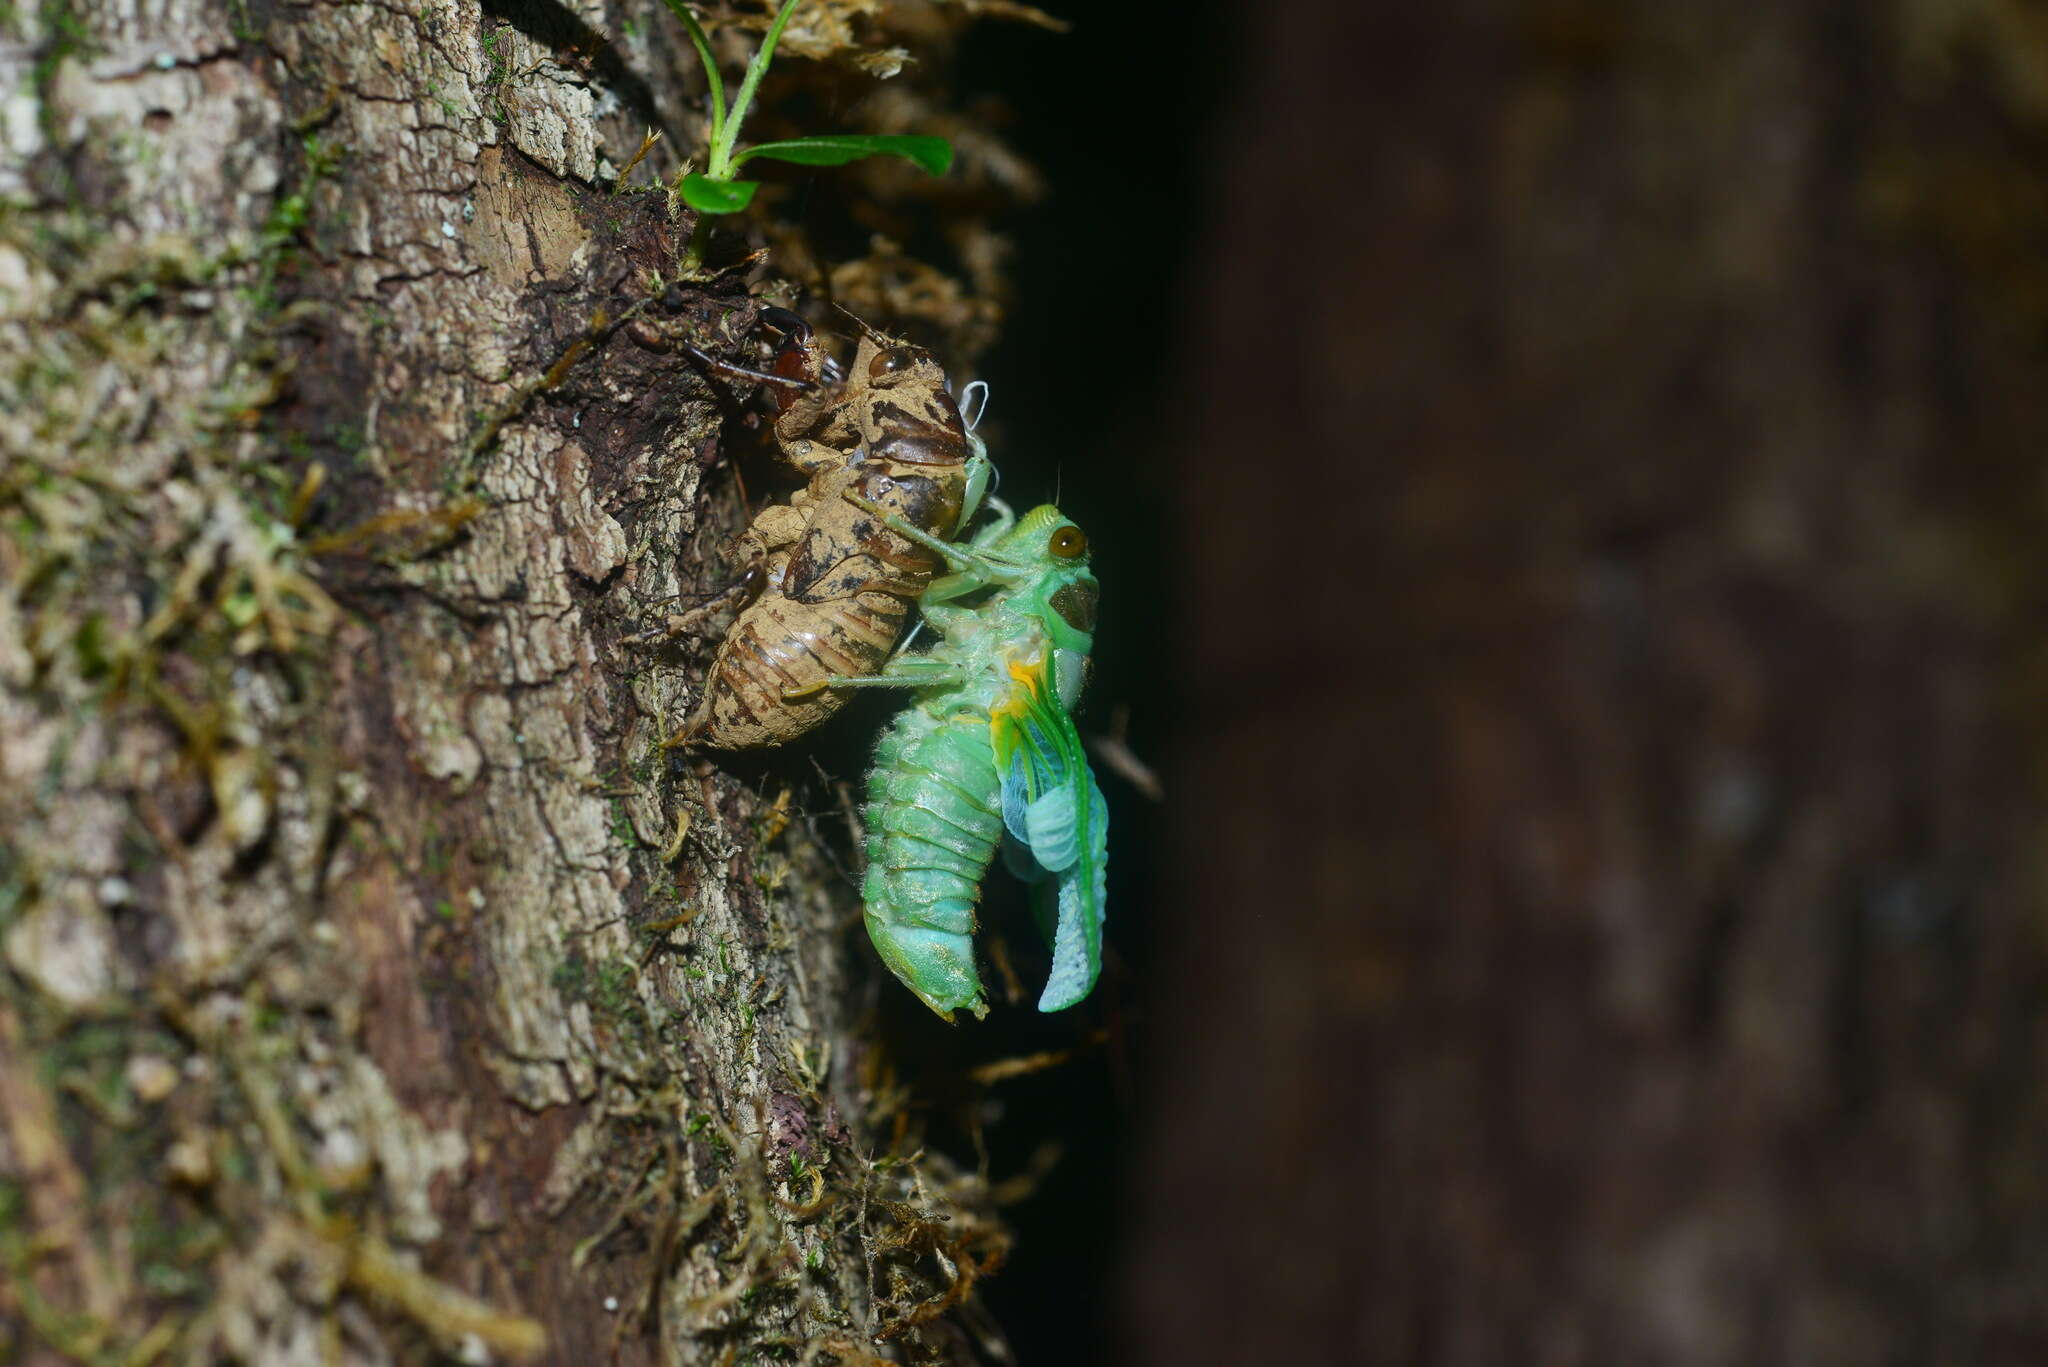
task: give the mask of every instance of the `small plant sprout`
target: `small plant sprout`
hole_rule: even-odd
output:
[[[909,159],[931,175],[943,175],[950,167],[954,150],[946,140],[932,135],[832,134],[738,146],[738,134],[785,26],[802,0],[784,0],[746,70],[736,94],[728,107],[724,85],[705,30],[683,0],[664,0],[684,26],[706,72],[711,106],[711,127],[705,168],[682,175],[676,187],[683,201],[700,214],[683,266],[691,271],[700,266],[709,217],[740,212],[749,206],[761,182],[736,178],[737,170],[755,156],[812,166],[836,166],[872,156],[896,156]]]

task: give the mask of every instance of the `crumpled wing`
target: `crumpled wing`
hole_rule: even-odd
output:
[[[1031,881],[1056,884],[1051,933],[1054,962],[1038,1007],[1053,1012],[1077,1004],[1092,990],[1101,969],[1101,927],[1105,916],[1107,811],[1071,717],[1059,703],[1056,681],[1048,678],[1049,661],[1012,664],[1010,692],[991,712],[991,727],[1006,830],[1011,839],[1006,849],[1012,868]]]

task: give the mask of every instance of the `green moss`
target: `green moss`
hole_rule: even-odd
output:
[[[421,870],[429,877],[438,880],[446,875],[452,867],[452,842],[445,837],[434,824],[429,823],[422,834],[421,851]]]
[[[53,143],[57,141],[56,115],[51,98],[57,73],[65,61],[90,49],[91,37],[82,17],[67,0],[43,0],[37,12],[44,39],[31,71],[31,84],[37,95],[40,121],[45,137]]]
[[[631,965],[617,960],[608,960],[597,964],[591,977],[589,998],[594,1006],[616,1014],[634,1004],[631,991],[634,975]]]
[[[508,31],[501,27],[489,27],[484,30],[480,39],[480,46],[488,64],[482,85],[484,116],[501,125],[510,124],[509,112],[503,98],[504,89],[511,76],[511,62],[504,35]]]
[[[634,826],[621,798],[615,797],[610,800],[612,819],[610,831],[613,840],[618,844],[627,848],[639,848],[641,844]]]
[[[424,88],[423,94],[435,103],[445,117],[452,121],[460,120],[461,110],[450,97],[440,94],[439,81],[429,81]]]
[[[190,1209],[142,1201],[130,1209],[128,1228],[134,1257],[145,1289],[154,1296],[176,1299],[197,1299],[209,1292],[213,1283],[211,1260],[226,1240],[226,1232],[218,1222]]]
[[[612,1016],[638,1014],[639,1002],[636,990],[637,968],[625,959],[594,960],[579,952],[572,952],[557,964],[550,976],[550,984],[563,995],[590,1005],[593,1009]]]
[[[589,972],[589,963],[581,953],[572,952],[556,964],[549,977],[550,986],[561,995],[578,1000],[584,1000]]]
[[[30,881],[27,871],[18,860],[8,842],[0,842],[0,931],[4,931],[14,921],[16,912],[25,901],[30,888]]]

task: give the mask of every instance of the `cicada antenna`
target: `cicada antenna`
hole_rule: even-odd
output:
[[[843,314],[857,326],[865,337],[881,346],[895,345],[896,340],[870,326],[866,321],[835,300],[831,306]]]

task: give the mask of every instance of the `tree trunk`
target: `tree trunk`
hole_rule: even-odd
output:
[[[0,945],[0,1357],[29,1362],[377,1362],[541,1356],[553,1362],[973,1360],[995,1334],[946,1316],[1005,1248],[981,1184],[916,1151],[873,1028],[843,796],[797,759],[710,764],[661,748],[693,701],[707,646],[641,650],[625,639],[732,578],[719,547],[745,517],[719,439],[749,398],[683,363],[675,338],[744,361],[758,294],[735,272],[672,288],[688,225],[658,188],[618,188],[646,126],[667,132],[637,183],[701,147],[702,78],[667,15],[591,9],[52,0],[0,24]]]
[[[2041,454],[2048,446],[2041,30],[2020,5],[1473,3],[1414,8],[1299,0],[1250,20],[1212,239],[1201,258],[1174,482],[1184,601],[1176,676],[1189,682],[1166,952],[1154,978],[1160,1088],[1147,1113],[1139,1234],[1126,1261],[1139,1360],[1157,1363],[2025,1363],[2048,1352],[2044,1051]]]

